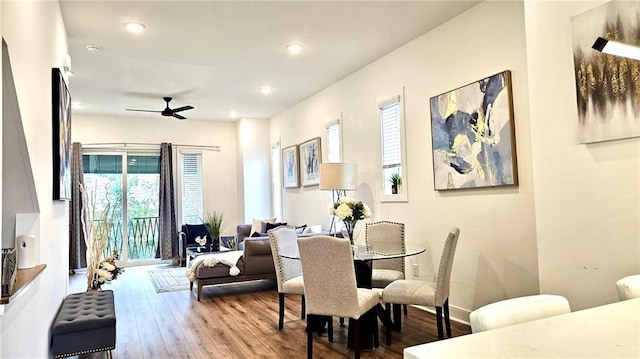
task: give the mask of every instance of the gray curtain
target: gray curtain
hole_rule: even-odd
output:
[[[158,254],[161,259],[166,259],[177,258],[178,253],[177,227],[176,222],[173,177],[172,147],[170,143],[161,143],[160,154],[160,181],[159,218],[159,243]]]
[[[69,229],[70,233],[69,238],[70,242],[69,249],[69,269],[72,270],[86,267],[86,244],[84,240],[84,235],[81,222],[82,202],[82,195],[80,191],[80,186],[83,182],[83,173],[82,148],[80,143],[76,142],[72,144],[71,173],[72,192],[71,197],[69,221]]]

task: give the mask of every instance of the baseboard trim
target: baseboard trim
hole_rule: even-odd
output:
[[[450,320],[463,324],[470,325],[469,320],[470,311],[453,305],[449,305]],[[431,307],[427,307],[418,305],[412,305],[412,307],[432,313],[435,315],[435,308]]]

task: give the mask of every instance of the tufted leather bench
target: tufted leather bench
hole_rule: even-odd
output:
[[[52,333],[52,351],[54,358],[60,358],[101,351],[107,351],[107,357],[111,359],[111,350],[115,349],[116,335],[116,322],[113,291],[90,291],[72,294],[64,299],[53,324]]]

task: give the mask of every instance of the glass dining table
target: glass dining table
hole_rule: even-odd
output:
[[[409,243],[402,244],[394,243],[376,243],[370,246],[362,245],[352,246],[353,250],[354,267],[356,274],[356,278],[357,286],[361,288],[372,288],[372,277],[373,261],[403,258],[420,254],[426,251],[425,247],[417,244]],[[386,327],[392,325],[391,320],[391,316],[380,303],[377,306],[377,315],[364,315],[359,319],[360,323],[360,345],[361,349],[371,349],[378,346],[378,343],[374,343],[374,338],[373,334],[377,327],[377,318],[378,316]],[[284,258],[295,259],[300,259],[297,244],[280,248],[279,255]],[[353,339],[353,333],[349,329],[348,336],[348,348],[352,347]],[[387,345],[390,345],[390,338],[386,338]],[[349,328],[353,327],[351,318]]]

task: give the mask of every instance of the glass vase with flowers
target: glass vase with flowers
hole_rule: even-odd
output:
[[[358,221],[370,218],[372,213],[369,207],[361,201],[359,201],[352,197],[345,196],[340,198],[337,202],[334,203],[330,210],[331,214],[342,220],[345,226],[346,233],[353,247],[355,244],[354,229]]]

